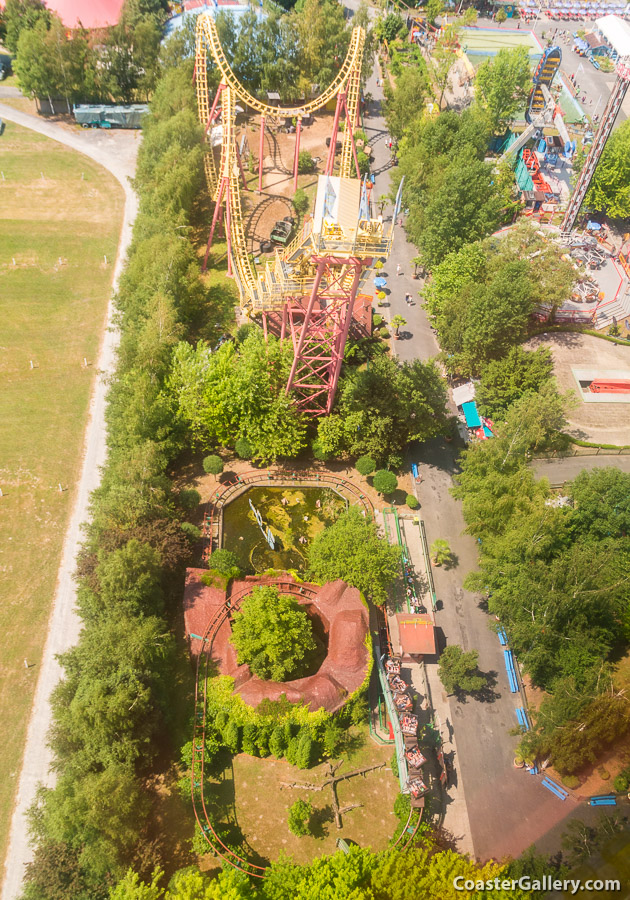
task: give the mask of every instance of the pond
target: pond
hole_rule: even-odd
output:
[[[255,487],[249,489],[223,509],[223,534],[222,547],[235,553],[244,574],[260,573],[270,568],[282,570],[294,569],[302,573],[306,567],[306,552],[310,543],[323,529],[331,524],[346,507],[346,501],[330,488]],[[250,501],[260,513],[265,531],[269,528],[275,539],[275,548],[271,549],[260,528],[250,505]]]

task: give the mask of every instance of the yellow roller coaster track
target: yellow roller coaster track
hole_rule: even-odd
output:
[[[277,107],[267,104],[251,95],[237,80],[224,54],[213,17],[208,12],[199,16],[197,20],[196,63],[197,67],[197,95],[199,101],[200,91],[199,79],[203,69],[201,92],[205,92],[204,120],[202,112],[202,103],[199,104],[200,119],[205,127],[210,110],[206,74],[206,60],[203,47],[209,50],[221,73],[223,84],[232,88],[237,96],[250,107],[263,116],[277,116],[279,111]],[[346,58],[335,80],[321,95],[302,106],[282,108],[281,112],[283,116],[290,117],[306,116],[322,108],[337,95],[340,90],[346,83],[353,69],[357,69],[360,76],[365,34],[363,28],[357,27],[353,30]]]
[[[276,259],[275,265],[267,264],[259,278],[248,252],[243,223],[235,125],[236,103],[239,99],[267,119],[274,119],[280,111],[283,116],[301,118],[322,108],[341,92],[345,93],[346,123],[356,123],[360,96],[360,80],[365,34],[360,26],[353,30],[347,55],[335,80],[320,96],[299,107],[278,109],[255,98],[238,82],[224,54],[212,15],[206,13],[198,16],[196,30],[196,87],[199,119],[205,130],[205,138],[208,146],[204,162],[209,191],[215,202],[226,202],[226,227],[229,231],[231,242],[231,259],[243,306],[249,306],[256,310],[278,308],[286,294],[300,288],[283,262],[291,259],[298,247],[293,246]],[[207,65],[209,51],[221,74],[220,97],[214,102],[221,105],[221,157],[218,173],[212,149],[213,114],[207,82]],[[345,127],[339,175],[349,179],[354,165],[352,127]]]

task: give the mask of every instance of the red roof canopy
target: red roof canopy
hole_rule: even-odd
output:
[[[57,14],[67,27],[76,27],[79,23],[88,29],[114,25],[118,22],[124,0],[46,0],[46,4],[49,9]],[[4,6],[4,0],[0,0],[0,6]]]
[[[435,629],[431,619],[426,615],[403,614],[397,614],[396,618],[398,622],[401,653],[412,655],[434,655],[436,651]]]

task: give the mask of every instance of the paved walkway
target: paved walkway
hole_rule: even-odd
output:
[[[473,854],[474,850],[463,781],[456,776],[459,765],[458,750],[454,730],[450,723],[450,708],[447,695],[438,676],[438,657],[426,657],[424,666],[415,666],[419,671],[417,677],[422,679],[421,693],[425,695],[435,715],[435,720],[442,737],[444,754],[451,764],[449,782],[444,792],[444,828],[452,834],[461,852]],[[411,518],[401,518],[401,527],[407,546],[413,570],[426,578],[426,570],[424,556],[418,527]],[[427,589],[423,595],[427,612],[431,609],[430,595]]]
[[[118,335],[113,328],[113,305],[110,300],[107,322],[96,369],[100,377],[95,377],[83,450],[83,463],[79,481],[76,486],[72,512],[64,543],[46,641],[28,728],[22,768],[17,788],[17,795],[11,824],[1,900],[14,900],[19,896],[26,863],[32,858],[27,829],[26,813],[34,800],[38,783],[53,785],[55,780],[50,768],[53,757],[45,741],[51,721],[50,696],[63,674],[56,657],[77,643],[81,624],[75,609],[76,588],[72,577],[82,537],[81,525],[88,517],[90,494],[100,483],[100,468],[106,461],[105,409],[107,388],[106,379],[113,372]],[[137,199],[128,179],[134,175],[138,141],[117,140],[116,135],[95,131],[73,133],[68,129],[19,111],[0,103],[0,118],[34,130],[88,156],[107,169],[119,180],[125,192],[125,207],[112,288],[116,290],[131,238],[132,227],[137,211]]]
[[[538,779],[513,768],[513,755],[518,739],[508,734],[517,724],[515,710],[518,702],[510,693],[499,640],[489,627],[490,619],[476,597],[461,588],[466,574],[478,567],[477,544],[466,534],[461,505],[449,494],[456,467],[456,450],[444,441],[433,441],[425,445],[412,459],[421,463],[424,480],[417,490],[429,542],[447,536],[457,561],[454,569],[435,569],[436,592],[443,608],[435,614],[442,646],[452,642],[479,652],[480,669],[488,674],[492,686],[484,699],[470,697],[463,701],[445,697],[437,675],[437,664],[427,666],[428,686],[445,735],[452,743],[454,766],[453,784],[445,810],[445,826],[457,837],[459,849],[470,852],[480,859],[517,855],[569,812],[562,803],[543,789]],[[401,339],[393,343],[393,350],[402,361],[435,357],[439,348],[417,294],[423,283],[414,278],[413,258],[418,251],[406,238],[404,227],[397,226],[392,252],[382,274],[388,279],[388,306],[379,309],[388,321],[396,314],[402,314],[408,323],[401,328]],[[392,169],[391,155],[385,143],[389,133],[381,111],[382,89],[375,84],[381,72],[376,68],[366,88],[374,98],[363,126],[374,149],[373,171],[376,175],[375,198],[389,192]],[[406,305],[405,293],[411,293],[414,305]],[[391,205],[385,209],[385,217],[393,211]]]
[[[531,464],[537,477],[544,477],[548,478],[552,486],[559,486],[574,479],[582,470],[591,471],[598,468],[614,467],[626,473],[630,473],[630,455],[609,455],[602,451],[602,454],[594,456],[581,456],[544,459],[534,459]]]

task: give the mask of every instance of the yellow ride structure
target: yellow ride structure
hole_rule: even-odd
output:
[[[276,328],[283,341],[289,328],[295,355],[286,389],[303,409],[314,416],[331,413],[347,338],[351,325],[358,291],[375,259],[386,257],[391,249],[394,225],[400,205],[400,190],[390,228],[386,229],[381,218],[371,215],[370,185],[361,182],[354,135],[360,116],[360,86],[365,34],[361,27],[353,28],[347,55],[334,81],[320,96],[300,106],[277,108],[251,95],[238,81],[226,59],[212,15],[206,12],[197,18],[195,71],[198,111],[207,144],[205,171],[208,189],[215,204],[205,264],[219,218],[223,219],[228,248],[228,273],[238,284],[241,306],[251,316],[261,316],[263,329]],[[247,248],[242,209],[240,183],[246,184],[236,140],[236,108],[238,100],[260,117],[259,194],[262,190],[265,123],[280,116],[296,119],[296,140],[294,156],[294,191],[297,187],[299,149],[302,119],[325,107],[335,97],[337,102],[324,174],[319,176],[315,209],[289,247],[279,251],[258,272]],[[210,57],[220,72],[220,82],[212,103],[206,76]],[[337,174],[333,174],[335,166],[337,137],[342,114],[345,124]],[[213,134],[220,122],[220,160],[215,159]]]

